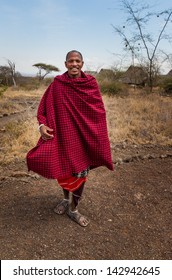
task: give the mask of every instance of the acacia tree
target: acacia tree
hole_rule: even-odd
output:
[[[132,56],[132,61],[133,66],[136,58],[138,59],[145,60],[148,68],[148,83],[152,91],[154,77],[154,71],[156,64],[158,53],[160,51],[159,46],[160,42],[164,39],[170,41],[171,39],[170,35],[165,33],[167,25],[171,22],[172,8],[162,11],[158,13],[150,12],[151,7],[147,4],[139,4],[134,0],[133,1],[127,0],[123,0],[121,1],[123,9],[127,14],[127,18],[125,22],[122,27],[117,27],[112,25],[115,31],[122,39],[126,50],[130,52]],[[150,29],[147,31],[148,24],[151,20],[155,20],[155,16],[157,20],[159,18],[163,18],[163,23],[161,22],[160,30],[158,33],[156,38],[154,39]]]
[[[60,71],[59,68],[55,67],[55,66],[43,63],[37,63],[32,66],[39,68],[38,69],[38,74],[39,80],[43,80],[45,77],[47,75],[54,71],[56,72]],[[45,71],[43,75],[42,70]]]

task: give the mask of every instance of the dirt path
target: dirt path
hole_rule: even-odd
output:
[[[113,173],[102,167],[91,171],[88,180],[83,199],[80,203],[80,210],[90,218],[91,222],[87,228],[82,228],[69,219],[66,215],[58,216],[53,212],[53,208],[62,197],[62,192],[54,180],[47,180],[32,173],[28,174],[25,162],[17,161],[7,166],[0,166],[0,187],[1,223],[1,259],[168,259],[172,259],[172,230],[171,226],[172,198],[172,147],[144,146],[131,146],[124,144],[112,145],[113,160],[116,165],[116,169]]]

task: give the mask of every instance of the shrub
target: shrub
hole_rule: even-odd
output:
[[[115,81],[103,81],[99,82],[99,85],[101,93],[104,94],[111,96],[127,93],[126,87],[120,83]]]
[[[164,79],[161,84],[160,86],[161,90],[161,94],[164,95],[172,96],[172,78],[170,77],[171,78]]]
[[[17,82],[18,82],[18,87],[22,89],[27,91],[31,91],[37,89],[39,89],[41,85],[42,86],[47,86],[53,81],[53,77],[48,77],[40,81],[38,78],[39,77],[25,77],[23,76],[19,78]]]
[[[43,79],[45,80],[42,81],[42,83],[44,86],[49,86],[50,84],[50,82],[51,84],[54,79],[54,77],[47,77]]]
[[[172,81],[170,82],[169,82],[165,85],[164,86],[164,91],[168,94],[172,95]]]
[[[6,86],[0,86],[0,96],[2,96],[5,91],[6,91],[8,87]]]

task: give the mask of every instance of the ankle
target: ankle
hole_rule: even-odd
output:
[[[70,205],[69,207],[70,211],[74,212],[77,211],[77,207],[71,204]]]

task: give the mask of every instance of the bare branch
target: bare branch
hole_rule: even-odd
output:
[[[142,50],[143,60],[145,55],[148,61],[149,69],[148,68],[149,80],[149,84],[151,88],[153,84],[153,73],[155,66],[155,62],[157,61],[157,57],[156,57],[161,40],[166,40],[170,41],[172,39],[170,35],[165,33],[167,25],[171,22],[172,12],[172,8],[162,11],[157,14],[150,11],[150,5],[146,4],[142,4],[138,3],[134,0],[128,1],[130,0],[122,0],[122,5],[124,10],[127,14],[126,23],[124,23],[123,28],[117,27],[112,25],[116,33],[120,36],[125,47],[131,51],[133,63],[134,65],[134,58],[139,57],[137,52]],[[148,26],[149,21],[155,17],[159,18],[157,17],[164,16],[164,23],[160,30],[156,40],[150,32],[150,30],[146,31],[146,27]],[[132,30],[127,30],[129,29],[124,27],[128,26]]]

